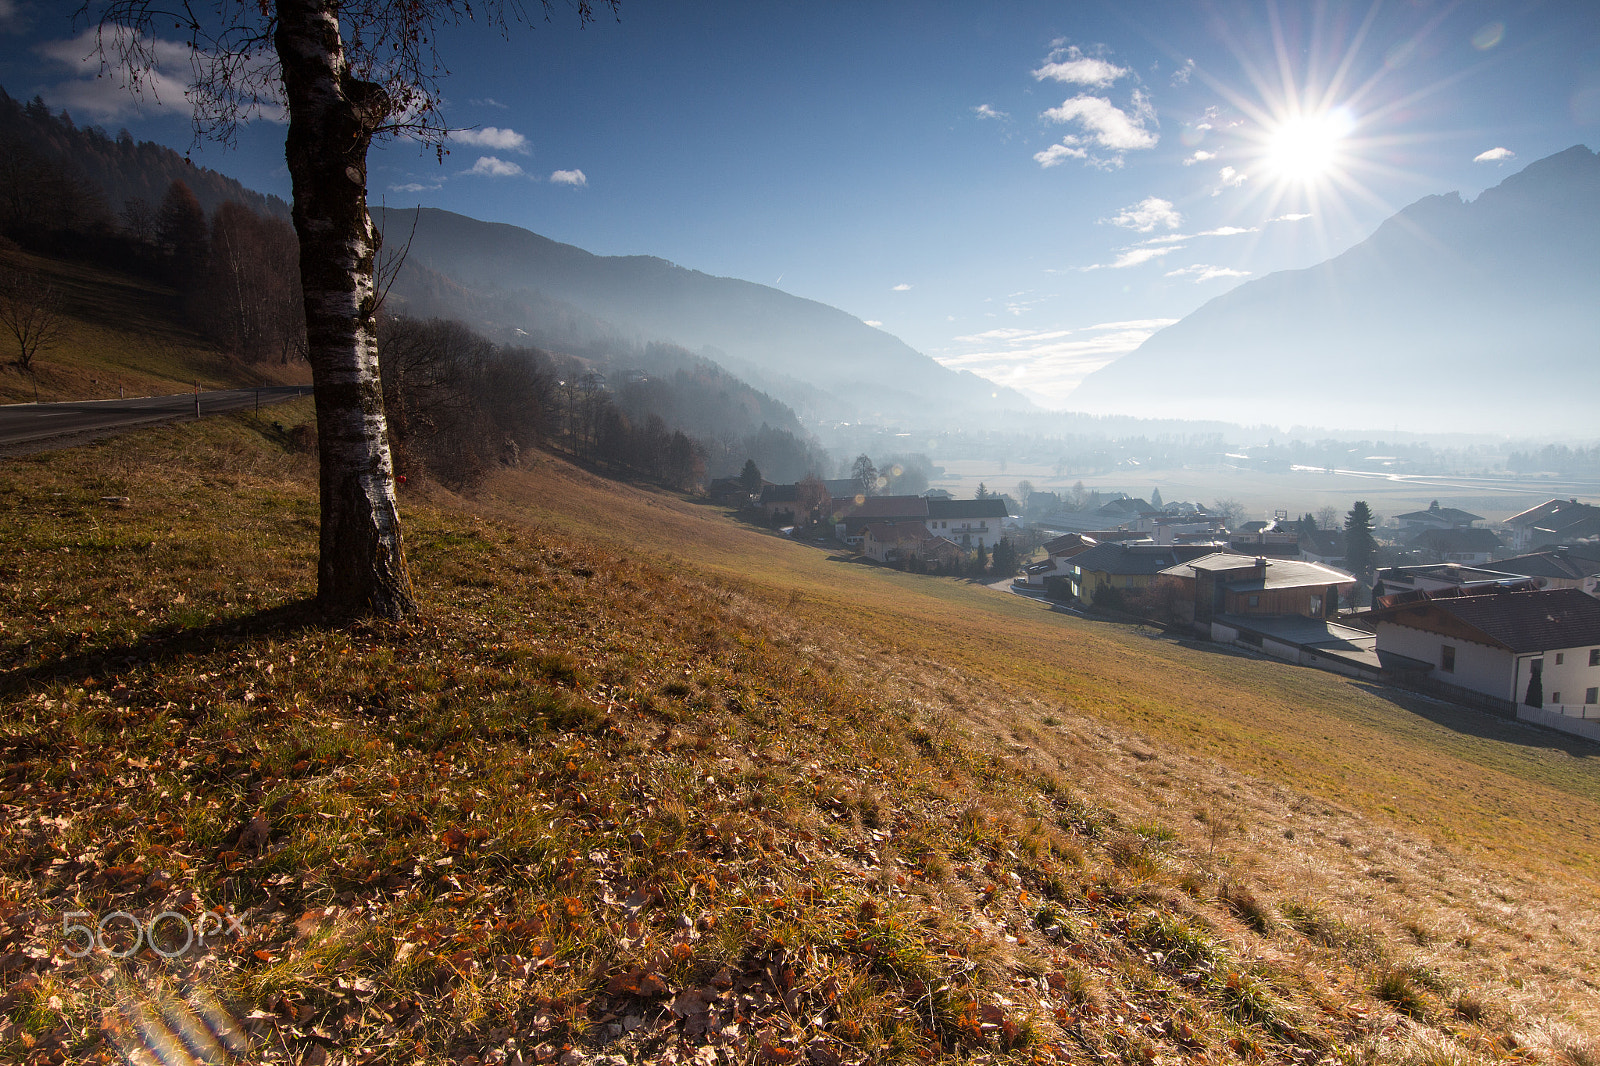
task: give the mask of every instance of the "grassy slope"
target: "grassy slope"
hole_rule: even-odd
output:
[[[793,609],[811,621],[979,674],[989,680],[1133,729],[1234,768],[1289,784],[1326,800],[1402,824],[1467,853],[1496,853],[1518,867],[1547,871],[1554,864],[1594,878],[1600,871],[1600,752],[1594,745],[1317,671],[1141,636],[1125,627],[1084,620],[962,581],[906,575],[843,561],[840,556],[716,519],[714,508],[617,488],[552,461],[524,479],[507,479],[496,495],[502,515],[526,515],[579,535],[648,546],[672,543],[698,566],[752,587],[800,597]]]
[[[119,387],[129,396],[172,394],[189,390],[198,380],[206,389],[303,382],[310,376],[303,363],[284,368],[273,364],[245,365],[218,353],[209,343],[179,322],[178,298],[173,290],[148,280],[86,264],[31,255],[14,249],[0,252],[7,264],[34,273],[63,294],[66,326],[59,341],[37,355],[36,364],[39,399],[46,401],[117,398]],[[0,403],[33,402],[35,381],[11,364],[16,355],[0,347]]]
[[[316,524],[314,469],[244,417],[154,430],[0,470],[0,998],[0,1057],[56,1061],[152,1043],[141,1008],[181,1019],[211,990],[264,1060],[572,1061],[602,1051],[632,1059],[833,1063],[931,1058],[1206,1058],[1592,1061],[1594,964],[1594,752],[1468,715],[1436,722],[1330,675],[1210,653],[1042,612],[1034,604],[956,582],[879,572],[741,527],[707,507],[602,481],[552,458],[501,476],[478,502],[422,491],[407,498],[408,537],[425,613],[415,624],[326,631],[305,616]],[[232,910],[245,930],[165,963],[149,952],[114,967],[65,957],[61,914]]]

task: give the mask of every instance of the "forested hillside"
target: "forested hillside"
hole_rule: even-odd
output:
[[[265,367],[304,373],[304,324],[296,239],[280,201],[254,193],[222,175],[192,167],[170,149],[75,126],[68,114],[52,115],[39,100],[24,107],[0,92],[0,239],[0,289],[6,302],[59,317],[52,341],[21,357],[14,353],[0,394],[13,398],[80,399],[103,395],[106,381],[193,380],[214,384],[257,383]],[[383,360],[394,445],[415,473],[429,473],[457,490],[471,488],[493,465],[538,442],[608,469],[686,489],[754,460],[773,478],[795,481],[811,471],[828,475],[830,460],[811,440],[792,410],[709,361],[675,346],[619,339],[604,323],[574,323],[569,310],[552,306],[544,337],[570,339],[566,346],[536,347],[526,333],[499,344],[451,321],[451,308],[473,310],[472,295],[436,278],[438,301],[384,306]],[[144,320],[141,334],[159,365],[76,372],[101,357],[88,323]],[[427,272],[396,253],[386,269]],[[217,354],[172,358],[197,344]],[[139,284],[107,286],[103,270]]]
[[[289,206],[279,197],[260,194],[213,170],[196,166],[170,148],[148,141],[135,142],[125,129],[113,135],[97,125],[77,126],[67,111],[54,116],[39,97],[24,105],[0,89],[0,164],[10,194],[0,204],[8,227],[22,221],[17,212],[37,210],[51,204],[51,186],[62,196],[96,198],[111,212],[148,226],[172,182],[182,180],[194,193],[201,207],[209,214],[230,200],[259,213],[288,221]],[[18,189],[29,189],[28,195],[17,196]]]

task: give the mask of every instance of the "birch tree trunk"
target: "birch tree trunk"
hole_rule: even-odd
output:
[[[337,16],[337,0],[277,0],[276,46],[290,118],[285,150],[293,188],[293,222],[299,238],[300,267],[319,433],[321,519],[317,603],[331,613],[403,617],[416,609],[404,555],[380,383],[375,324],[375,233],[366,206],[366,158],[370,140],[387,116],[390,103],[382,87],[354,78],[349,69]]]

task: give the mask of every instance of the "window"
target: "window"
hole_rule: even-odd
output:
[[[1584,702],[1590,705],[1600,703],[1600,687],[1591,687],[1586,690]]]
[[[1558,651],[1555,656],[1555,665],[1559,666],[1564,664],[1564,653]]]
[[[1600,666],[1600,648],[1590,650],[1589,657],[1589,666],[1594,667]]]
[[[1550,701],[1555,704],[1560,704],[1561,700],[1561,692],[1558,690],[1553,690],[1551,694]]]
[[[1442,671],[1448,673],[1453,673],[1455,669],[1456,649],[1452,646],[1442,644],[1440,656],[1440,666]]]
[[[1259,595],[1250,595],[1248,598],[1248,605],[1252,607],[1260,606],[1260,599]]]

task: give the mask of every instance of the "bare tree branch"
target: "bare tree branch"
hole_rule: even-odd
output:
[[[32,372],[35,360],[40,350],[52,346],[60,338],[65,326],[60,292],[28,272],[9,266],[0,267],[0,323],[16,345],[16,365],[26,372]]]

